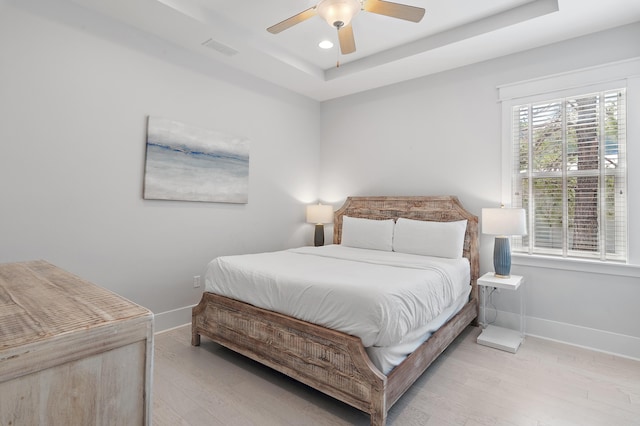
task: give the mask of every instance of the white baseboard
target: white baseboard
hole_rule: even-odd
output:
[[[525,335],[550,340],[629,358],[640,360],[640,338],[571,324],[527,316],[525,320]],[[487,309],[487,320],[496,319],[495,324],[500,326],[517,329],[519,325],[519,315],[510,312],[498,311],[496,318],[494,310]]]
[[[181,326],[188,324],[191,324],[192,318],[192,308],[196,305],[192,305],[160,313],[154,315],[154,332],[157,333],[163,332]]]

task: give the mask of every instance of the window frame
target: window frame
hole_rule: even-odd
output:
[[[627,113],[627,144],[640,138],[640,122],[632,122],[632,111],[640,110],[640,57],[631,59],[525,81],[498,86],[499,101],[502,106],[502,201],[505,205],[511,205],[513,160],[512,126],[513,108],[518,105],[569,97],[624,88],[627,93],[626,105]],[[640,212],[640,200],[631,200],[632,192],[640,189],[640,182],[638,175],[630,172],[634,164],[640,164],[640,156],[636,154],[634,163],[631,156],[627,155],[627,175],[633,178],[626,181],[628,198],[626,207],[627,223],[626,237],[627,249],[627,263],[612,260],[604,261],[596,259],[549,256],[542,254],[514,253],[514,263],[539,267],[541,262],[556,268],[561,264],[569,269],[581,270],[585,262],[601,265],[613,265],[614,271],[617,266],[640,265],[640,241],[632,241],[630,237],[634,231],[640,230],[640,224],[631,224],[632,212]],[[616,272],[626,276],[630,271],[627,268]]]
[[[561,257],[565,258],[569,257],[626,263],[628,257],[627,232],[628,234],[626,200],[628,196],[626,183],[627,179],[626,148],[626,88],[619,88],[612,90],[601,91],[594,93],[582,93],[577,96],[564,98],[550,97],[541,102],[529,102],[525,99],[512,107],[511,121],[512,129],[510,137],[512,153],[518,148],[515,140],[516,122],[524,111],[528,121],[528,143],[531,143],[532,132],[536,125],[533,121],[536,108],[546,104],[561,114],[562,120],[557,141],[562,152],[561,166],[557,170],[545,171],[536,170],[537,161],[529,151],[525,176],[517,173],[522,169],[515,164],[517,158],[512,158],[511,176],[513,188],[511,194],[519,192],[523,193],[522,201],[532,198],[536,179],[545,178],[558,181],[562,189],[561,200],[564,200],[558,213],[562,216],[561,237],[562,244],[555,247],[545,247],[536,243],[537,239],[535,232],[537,218],[529,216],[529,245],[521,246],[521,236],[514,242],[514,252],[524,252]],[[571,100],[597,98],[600,105],[597,121],[598,131],[604,133],[605,104],[613,96],[617,97],[617,109],[624,114],[620,122],[621,138],[617,168],[605,168],[605,159],[606,147],[603,133],[598,138],[598,168],[580,170],[568,168],[570,156],[569,138],[570,129],[567,115],[572,109],[568,104]],[[592,252],[585,250],[575,250],[570,247],[570,222],[577,219],[570,216],[568,198],[572,180],[580,177],[588,177],[595,178],[597,182],[598,206],[598,223],[597,250]],[[613,232],[619,237],[615,238],[616,248],[615,252],[608,252],[606,246],[609,229],[604,223],[606,204],[606,179],[613,176],[617,178],[617,188],[623,196],[622,208],[616,211],[616,218],[623,222],[624,228],[620,231],[620,226],[613,226]],[[528,184],[526,188],[518,183]],[[521,207],[521,203],[517,203],[516,207]],[[522,154],[517,156],[522,160]],[[544,243],[544,238],[539,242]],[[522,251],[515,248],[521,247]]]

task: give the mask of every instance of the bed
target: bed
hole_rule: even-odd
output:
[[[385,375],[370,357],[360,337],[322,326],[206,290],[199,304],[193,308],[192,329],[192,344],[198,347],[202,335],[230,349],[255,360],[369,414],[373,425],[385,425],[388,411],[393,405],[426,369],[467,326],[476,320],[478,312],[477,280],[479,273],[477,217],[464,209],[455,196],[434,196],[430,197],[349,197],[334,216],[334,245],[343,241],[343,222],[352,218],[372,219],[377,221],[407,219],[412,221],[445,222],[466,221],[462,250],[463,257],[469,261],[469,296],[458,312]]]

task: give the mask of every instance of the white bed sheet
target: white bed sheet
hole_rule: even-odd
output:
[[[365,347],[410,347],[430,334],[428,325],[448,308],[467,295],[470,288],[470,267],[467,259],[449,259],[347,247],[336,245],[319,247],[305,247],[276,252],[218,257],[209,263],[205,276],[205,290],[359,337]],[[375,355],[371,359],[385,374],[389,369],[374,359]]]
[[[471,289],[470,285],[467,290],[451,305],[447,308],[439,315],[427,324],[414,331],[411,336],[406,336],[400,344],[382,347],[374,346],[365,348],[370,359],[377,368],[386,375],[396,366],[403,362],[406,357],[414,351],[451,318],[461,310],[468,302]]]

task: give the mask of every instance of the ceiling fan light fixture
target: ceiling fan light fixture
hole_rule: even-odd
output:
[[[317,14],[325,20],[330,26],[338,28],[349,25],[352,19],[361,9],[362,5],[360,0],[321,0],[316,7]]]

